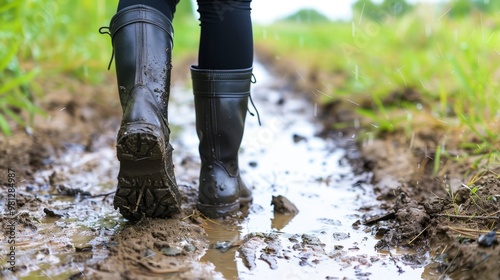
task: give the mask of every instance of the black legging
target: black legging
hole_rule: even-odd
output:
[[[250,6],[251,0],[197,0],[200,17],[201,34],[200,39],[198,61],[198,67],[202,69],[214,69],[219,70],[248,68],[252,66],[253,58],[253,43],[252,26],[250,14],[251,10]],[[172,20],[175,12],[175,8],[179,0],[120,0],[118,7],[118,11],[124,8],[132,5],[141,4],[156,8]]]

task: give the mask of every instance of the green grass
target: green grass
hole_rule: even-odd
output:
[[[421,5],[402,17],[389,17],[380,23],[358,16],[351,22],[332,22],[324,24],[296,24],[283,22],[255,28],[255,36],[257,45],[271,53],[280,61],[284,61],[297,71],[323,72],[323,79],[316,83],[318,90],[325,92],[316,101],[325,104],[337,99],[358,101],[363,104],[354,109],[362,116],[364,127],[372,132],[389,133],[396,131],[404,131],[409,135],[424,128],[439,128],[435,135],[444,135],[432,148],[439,151],[441,157],[445,155],[444,144],[456,144],[470,155],[485,155],[491,164],[492,159],[497,162],[500,148],[500,49],[500,35],[497,31],[500,22],[496,14],[489,15],[475,11],[469,17],[457,18],[447,17],[444,8]],[[417,92],[418,100],[390,102],[386,101],[393,93],[409,91]],[[367,99],[371,102],[360,102]]]

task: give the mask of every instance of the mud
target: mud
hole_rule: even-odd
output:
[[[491,170],[483,172],[474,172],[470,167],[476,158],[448,158],[442,159],[440,172],[435,175],[432,170],[434,155],[429,152],[426,154],[422,152],[426,147],[431,152],[435,146],[423,145],[426,141],[425,137],[413,141],[421,144],[411,147],[409,142],[405,142],[403,136],[392,135],[383,140],[377,140],[362,145],[362,153],[373,165],[375,190],[384,202],[384,207],[395,214],[394,218],[378,223],[388,229],[382,235],[376,248],[414,248],[418,254],[416,259],[410,260],[418,263],[425,259],[426,254],[430,256],[432,261],[425,269],[429,279],[439,278],[444,279],[498,279],[500,270],[495,264],[499,261],[500,248],[493,242],[488,248],[477,243],[480,236],[496,229],[499,220],[500,206],[496,199],[500,190],[500,180],[498,174],[498,166],[491,165]]]
[[[442,168],[436,176],[432,174],[434,140],[430,131],[417,134],[410,145],[405,137],[398,135],[356,143],[356,130],[330,130],[331,121],[353,117],[340,102],[319,109],[308,95],[296,94],[288,75],[276,76],[257,64],[253,97],[264,124],[260,128],[255,119],[248,116],[240,163],[244,178],[254,191],[254,203],[234,217],[222,220],[208,220],[195,210],[199,164],[192,98],[189,87],[179,80],[172,94],[171,117],[175,168],[183,202],[182,212],[173,219],[145,219],[129,224],[112,206],[118,168],[115,149],[115,139],[121,109],[112,76],[99,86],[86,85],[68,77],[40,83],[47,94],[40,104],[49,114],[38,117],[32,136],[19,130],[10,138],[0,137],[0,175],[3,191],[0,196],[2,236],[2,277],[6,279],[248,279],[376,279],[402,276],[406,279],[435,279],[441,277],[456,279],[499,279],[499,246],[492,241],[490,247],[478,244],[479,236],[495,230],[498,221],[499,177],[495,169],[475,177],[467,173],[469,162],[443,159]],[[15,253],[15,266],[10,265],[5,256]],[[16,246],[13,250],[6,244],[14,238]],[[15,184],[8,186],[8,178],[14,178]],[[15,224],[14,236],[7,228]],[[15,198],[8,195],[13,185]]]

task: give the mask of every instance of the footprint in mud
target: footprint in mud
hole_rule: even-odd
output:
[[[140,278],[146,275],[154,278],[175,274],[182,280],[200,276],[192,273],[199,273],[201,265],[192,261],[206,250],[206,235],[200,227],[178,219],[145,219],[136,224],[128,226],[114,236],[111,241],[116,245],[109,248],[109,255],[103,262],[96,265],[93,270],[88,271],[87,277],[104,279],[125,277],[129,279]]]
[[[264,261],[269,264],[271,269],[277,269],[278,265],[277,258],[283,258],[283,248],[280,241],[279,236],[271,233],[272,234],[250,234],[245,237],[245,240],[238,250],[241,254],[243,262],[251,271],[256,268],[257,255],[259,255],[259,259]]]

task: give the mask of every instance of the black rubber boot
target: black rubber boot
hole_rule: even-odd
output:
[[[204,215],[211,218],[218,218],[233,214],[239,210],[240,204],[247,203],[252,200],[251,192],[245,185],[241,179],[238,164],[238,153],[243,135],[252,75],[252,68],[236,70],[205,70],[191,67],[191,71],[195,101],[196,121],[197,133],[200,141],[199,150],[201,162],[198,209]]]
[[[121,215],[130,220],[137,220],[144,216],[165,218],[180,212],[180,197],[174,173],[172,159],[172,148],[169,142],[169,130],[167,117],[170,80],[172,40],[173,33],[171,22],[159,10],[143,5],[134,5],[119,11],[111,20],[110,29],[114,51],[119,94],[123,112],[122,124],[117,137],[117,156],[120,162],[117,191],[114,200],[114,207],[119,208]]]

